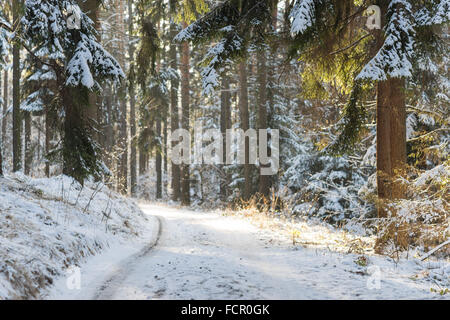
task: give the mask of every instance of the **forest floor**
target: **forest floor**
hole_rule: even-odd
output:
[[[149,222],[153,235],[139,246],[122,244],[113,247],[92,258],[81,267],[81,285],[79,290],[68,290],[65,277],[60,278],[46,295],[47,299],[244,299],[450,299],[450,294],[439,294],[442,290],[450,285],[450,264],[447,260],[423,262],[416,258],[397,261],[381,256],[340,252],[328,246],[320,247],[294,244],[290,238],[281,236],[279,232],[271,228],[259,227],[247,219],[216,212],[199,212],[176,207],[157,204],[140,204],[142,211],[150,217]],[[312,233],[304,230],[308,240]]]

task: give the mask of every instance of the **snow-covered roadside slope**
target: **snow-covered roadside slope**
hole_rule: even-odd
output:
[[[27,299],[40,298],[45,293],[45,289],[59,277],[65,275],[69,267],[76,266],[86,261],[88,256],[92,256],[108,248],[140,242],[152,232],[149,220],[133,202],[108,189],[105,185],[88,181],[83,188],[67,176],[62,176],[46,179],[31,179],[22,175],[11,175],[0,179],[0,299]]]

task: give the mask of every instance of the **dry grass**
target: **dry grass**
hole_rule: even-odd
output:
[[[281,238],[295,246],[299,246],[319,248],[324,248],[333,251],[346,253],[369,254],[373,253],[375,237],[364,237],[349,233],[343,229],[334,227],[318,219],[313,219],[293,214],[291,210],[291,204],[285,201],[272,192],[269,199],[257,194],[247,201],[242,200],[228,207],[224,212],[229,215],[237,215],[246,219],[258,228],[272,231],[277,233]]]
[[[413,247],[419,247],[427,251],[446,241],[450,236],[450,192],[449,188],[450,172],[450,167],[448,162],[427,172],[420,172],[417,170],[411,169],[409,176],[415,178],[409,178],[405,177],[401,180],[407,192],[407,199],[398,200],[386,206],[388,215],[387,218],[378,220],[378,228],[377,251],[385,253],[392,256],[398,257],[399,253],[403,251],[407,251]],[[441,254],[449,254],[449,250],[442,250]]]

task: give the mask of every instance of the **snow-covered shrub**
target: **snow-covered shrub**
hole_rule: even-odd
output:
[[[402,180],[406,186],[408,194],[407,199],[399,200],[389,205],[388,218],[379,221],[378,245],[387,252],[390,251],[407,250],[410,246],[423,248],[427,251],[445,241],[450,237],[450,191],[448,182],[450,181],[450,162],[449,161],[430,170],[421,171],[417,171],[415,178]]]
[[[290,198],[294,199],[293,213],[319,217],[331,223],[344,223],[353,218],[362,216],[372,209],[371,205],[366,203],[358,196],[358,192],[365,183],[367,179],[366,174],[351,163],[347,157],[338,157],[322,156],[312,153],[302,154],[292,159],[289,169],[285,172],[285,181],[291,192]]]
[[[156,169],[156,165],[154,160],[149,161],[149,167],[147,172],[142,175],[138,176],[138,182],[136,186],[136,198],[141,200],[148,201],[157,201],[156,195],[157,185]],[[170,185],[170,180],[167,172],[162,169],[162,199],[158,200],[169,200],[170,198],[169,190],[168,189]]]

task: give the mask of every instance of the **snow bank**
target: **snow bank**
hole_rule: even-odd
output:
[[[0,299],[26,299],[41,298],[43,289],[52,284],[56,278],[64,274],[69,267],[78,265],[105,248],[137,238],[145,232],[148,225],[147,219],[137,206],[131,201],[110,190],[102,183],[87,182],[84,188],[67,176],[60,176],[48,179],[34,179],[19,174],[0,178]]]

